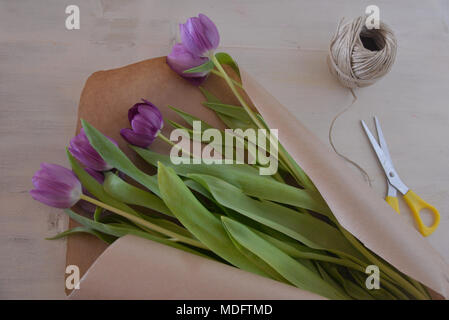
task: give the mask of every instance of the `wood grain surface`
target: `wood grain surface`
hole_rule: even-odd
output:
[[[449,155],[449,0],[405,1],[305,1],[213,1],[77,0],[69,1],[47,0],[0,0],[0,299],[27,298],[64,298],[65,240],[49,241],[43,239],[66,229],[68,219],[61,210],[49,208],[32,200],[28,193],[31,188],[31,178],[41,162],[46,161],[67,165],[64,149],[75,131],[77,110],[81,91],[88,76],[95,71],[114,68],[152,57],[166,55],[177,38],[177,24],[200,12],[205,13],[215,21],[221,33],[221,50],[227,51],[323,141],[327,141],[331,119],[351,102],[351,94],[330,76],[325,60],[329,43],[340,17],[352,18],[364,12],[366,5],[375,4],[380,7],[381,19],[388,23],[396,33],[399,45],[397,59],[390,74],[371,87],[355,90],[359,101],[335,123],[334,141],[339,150],[366,169],[379,196],[383,198],[386,188],[383,173],[361,129],[359,119],[365,119],[372,127],[371,116],[376,114],[380,118],[396,167],[405,182],[419,194],[439,209],[442,217],[440,227],[428,240],[449,263],[449,175],[448,171]],[[80,7],[81,29],[68,31],[65,27],[65,6],[75,4]],[[403,223],[413,223],[410,213],[401,200]]]

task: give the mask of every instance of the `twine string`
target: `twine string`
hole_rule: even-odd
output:
[[[329,141],[330,144],[336,154],[357,168],[361,173],[364,179],[364,180],[368,182],[369,186],[372,186],[370,177],[366,170],[361,166],[357,163],[338,151],[333,140],[332,134],[334,126],[335,123],[338,118],[347,111],[354,105],[357,100],[357,97],[354,92],[353,89],[349,89],[352,94],[353,98],[352,102],[339,112],[335,115],[331,122],[328,135]]]
[[[363,15],[345,24],[343,19],[339,22],[337,29],[331,41],[329,49],[328,62],[330,71],[345,87],[352,88],[369,86],[374,83],[389,72],[395,60],[397,48],[397,42],[393,32],[385,23],[380,23],[379,29],[367,29],[364,23],[366,18]]]
[[[367,172],[358,164],[337,150],[332,137],[333,128],[337,119],[354,105],[357,99],[353,89],[359,87],[365,87],[373,84],[389,72],[395,60],[397,48],[397,42],[393,32],[385,23],[380,22],[380,29],[368,29],[365,25],[366,16],[361,16],[345,24],[342,18],[338,25],[329,47],[329,53],[327,57],[327,61],[330,72],[341,84],[349,89],[353,97],[352,102],[334,116],[329,128],[329,142],[334,151],[342,158],[356,167],[362,174],[371,187],[371,180]]]

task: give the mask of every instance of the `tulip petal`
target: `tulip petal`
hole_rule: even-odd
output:
[[[138,134],[145,135],[149,137],[155,137],[157,134],[159,130],[158,128],[153,126],[145,119],[140,114],[136,116],[135,116],[131,123],[134,132]]]
[[[208,51],[211,51],[216,49],[219,43],[219,36],[218,31],[215,25],[207,16],[200,14],[199,17],[193,17],[188,19],[185,24],[180,24],[180,33],[181,41],[185,46],[193,55],[197,56],[201,56],[206,55]]]
[[[217,28],[210,18],[203,14],[199,14],[199,19],[203,25],[206,36],[208,39],[212,47],[215,49],[218,47],[220,39],[219,33]]]
[[[95,149],[91,145],[85,133],[83,127],[79,134],[72,138],[70,142],[69,150],[72,155],[84,165],[98,171],[106,171],[112,169],[112,167],[106,163]],[[113,139],[108,137],[116,146],[117,144]]]
[[[167,62],[172,69],[179,74],[184,77],[197,77],[204,76],[208,73],[205,72],[191,73],[183,73],[187,70],[201,65],[207,62],[209,58],[193,55],[182,43],[178,43],[173,46],[171,53],[167,57]]]
[[[73,206],[79,200],[79,196],[78,198],[74,197],[70,199],[68,199],[60,197],[56,197],[53,195],[51,195],[44,191],[40,190],[31,190],[30,193],[33,198],[34,199],[47,205],[52,207],[65,209],[63,208],[69,208]]]
[[[120,132],[123,138],[131,144],[142,147],[148,147],[154,140],[162,128],[163,126],[163,118],[158,108],[148,100],[142,99],[143,103],[137,103],[129,109],[128,116],[132,129],[126,128],[122,129]]]
[[[139,115],[143,117],[145,120],[149,122],[151,127],[157,129],[156,131],[161,129],[163,125],[163,121],[162,116],[158,108],[149,106],[147,105],[142,105],[138,107]]]
[[[171,53],[167,57],[167,63],[173,71],[174,71],[184,78],[188,80],[195,85],[200,85],[206,78],[209,72],[205,72],[185,73],[184,71],[201,65],[207,62],[208,58],[205,57],[195,56],[190,52],[187,49],[182,43],[178,43],[174,45]]]
[[[34,176],[35,177],[45,178],[51,180],[57,180],[67,184],[71,186],[76,186],[79,182],[75,176],[72,171],[62,166],[56,164],[46,163],[45,162],[40,165],[41,169],[36,172]]]
[[[154,137],[151,138],[151,137],[144,135],[136,133],[130,129],[128,128],[123,128],[125,129],[121,129],[120,133],[123,138],[128,142],[133,145],[138,146],[144,148],[148,147],[154,141]]]
[[[182,42],[189,52],[196,56],[200,56],[207,51],[207,49],[200,37],[200,35],[195,29],[193,25],[196,18],[189,18],[185,24],[180,24],[180,37]]]
[[[82,187],[80,182],[72,171],[59,165],[47,163],[41,163],[41,169],[36,172],[32,179],[35,189],[31,190],[30,193],[34,199],[53,207],[62,208],[69,208],[79,201],[82,191]]]
[[[137,103],[133,105],[128,111],[128,119],[130,123],[133,119],[138,113],[138,106],[142,104],[143,103]]]
[[[90,153],[85,150],[76,147],[72,145],[68,148],[70,152],[77,160],[78,160],[87,167],[89,167],[95,170],[104,171],[102,170],[106,171],[112,169],[112,168],[105,163],[101,158],[99,159]]]
[[[49,192],[55,194],[62,193],[60,194],[65,193],[70,194],[71,190],[75,187],[77,187],[76,185],[72,186],[66,183],[51,179],[49,179],[33,176],[32,180],[33,186],[37,189]]]
[[[192,78],[188,77],[184,78],[191,83],[191,84],[195,86],[199,86],[207,79],[208,75],[202,77],[198,77]]]

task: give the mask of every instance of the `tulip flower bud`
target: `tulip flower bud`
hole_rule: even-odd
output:
[[[174,45],[171,53],[167,57],[167,63],[171,68],[173,70],[181,76],[188,80],[195,85],[199,85],[206,79],[208,72],[184,73],[185,71],[203,64],[207,62],[209,59],[205,57],[196,56],[191,53],[182,43],[178,43]]]
[[[155,139],[163,127],[163,121],[162,116],[158,108],[150,102],[144,99],[141,100],[144,102],[135,104],[128,112],[128,116],[132,129],[126,128],[122,129],[120,132],[123,138],[131,144],[137,146],[144,148],[148,147]]]
[[[83,127],[79,134],[72,138],[70,142],[69,150],[72,155],[85,166],[97,171],[107,171],[112,169],[113,167],[108,164],[104,161],[100,155],[91,145],[85,133]],[[117,145],[117,144],[113,139],[109,138],[113,143]]]
[[[193,55],[200,56],[208,56],[211,51],[215,50],[218,46],[220,38],[217,28],[213,22],[209,18],[203,14],[199,14],[199,17],[193,17],[189,18],[185,24],[180,24],[180,34],[181,40],[184,45]]]
[[[36,172],[32,179],[33,184],[35,189],[30,191],[31,196],[36,200],[53,207],[60,208],[69,208],[79,201],[82,193],[82,187],[80,182],[72,171],[59,165],[47,163],[41,163],[41,169]]]

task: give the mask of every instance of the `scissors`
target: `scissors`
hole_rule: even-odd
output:
[[[439,225],[440,219],[440,215],[437,209],[423,200],[403,183],[396,171],[393,165],[388,148],[381,129],[379,121],[376,116],[374,117],[379,144],[362,119],[361,123],[385,173],[388,185],[386,200],[389,205],[399,214],[399,205],[397,197],[397,190],[402,194],[405,201],[411,210],[420,232],[423,236],[427,236],[433,233]],[[427,226],[424,224],[420,216],[420,210],[427,209],[433,213],[434,218],[433,225]]]

